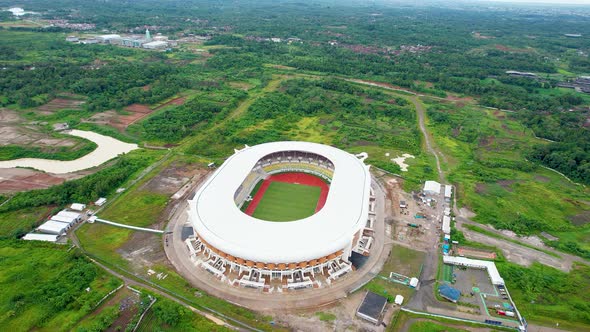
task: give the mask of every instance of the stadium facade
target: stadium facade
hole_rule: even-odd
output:
[[[306,142],[287,141],[261,144],[235,151],[204,183],[189,202],[189,219],[195,234],[185,240],[191,257],[195,264],[205,269],[221,280],[233,285],[263,289],[270,292],[322,286],[328,284],[354,270],[350,260],[353,253],[368,256],[373,239],[373,225],[375,221],[375,204],[368,165],[363,164],[368,154],[354,155],[330,146]],[[323,207],[313,215],[303,219],[285,222],[274,222],[257,219],[241,211],[243,204],[252,200],[251,194],[257,183],[275,174],[289,172],[311,174],[329,183],[329,190]]]

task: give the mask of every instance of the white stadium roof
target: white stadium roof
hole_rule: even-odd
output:
[[[360,159],[353,155],[333,147],[314,143],[290,141],[268,143],[244,148],[228,158],[198,190],[193,200],[189,202],[189,214],[194,227],[199,236],[216,248],[228,254],[253,261],[269,263],[289,263],[315,259],[345,249],[351,245],[353,235],[365,225],[367,221],[371,179],[368,166]],[[259,160],[268,155],[280,151],[299,151],[317,154],[329,159],[334,165],[334,171],[327,199],[323,208],[314,215],[300,220],[287,222],[275,222],[260,220],[245,214],[236,205],[234,201],[235,192]]]

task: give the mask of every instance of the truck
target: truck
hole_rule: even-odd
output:
[[[514,317],[515,315],[515,313],[511,311],[507,311],[506,310],[505,315],[509,317]]]
[[[497,310],[497,314],[499,315],[506,316],[506,312],[501,310]]]

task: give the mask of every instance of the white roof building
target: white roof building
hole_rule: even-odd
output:
[[[445,185],[444,197],[450,199],[452,195],[452,186],[450,185]]]
[[[444,215],[446,216],[450,216],[451,213],[451,209],[448,207],[444,209]]]
[[[72,204],[71,204],[70,208],[75,211],[83,211],[86,207],[86,205],[84,204],[78,203],[74,203]]]
[[[108,41],[121,39],[121,36],[117,34],[108,34],[104,35],[101,35],[97,37],[97,39],[103,42],[108,42]]]
[[[410,284],[409,282],[410,287],[414,287],[413,288],[417,287],[417,286],[419,282],[418,278],[414,277],[410,279]]]
[[[51,220],[49,220],[37,228],[38,231],[49,234],[53,234],[60,235],[66,232],[66,231],[69,227],[69,225],[65,223]]]
[[[443,216],[442,229],[443,233],[448,235],[448,233],[449,235],[451,230],[450,226],[451,218],[448,216]]]
[[[441,186],[441,184],[435,181],[426,181],[424,185],[423,192],[427,195],[436,195],[440,194]]]
[[[402,305],[404,298],[403,296],[398,294],[399,295],[396,295],[394,302],[397,305]]]
[[[57,216],[61,216],[66,217],[73,218],[77,220],[79,220],[81,215],[80,214],[80,213],[75,212],[71,211],[63,210],[57,214]]]
[[[28,233],[21,239],[26,240],[53,242],[56,242],[58,238],[58,235],[52,234],[46,234]]]
[[[55,215],[51,217],[50,220],[56,221],[68,224],[68,225],[72,224],[76,222],[76,218],[60,215]]]
[[[458,265],[463,266],[474,268],[486,269],[493,284],[496,285],[504,285],[504,281],[501,277],[496,267],[494,262],[488,261],[471,259],[463,257],[451,256],[443,256],[443,262],[446,264]]]
[[[151,42],[150,42],[142,44],[142,47],[146,49],[163,49],[168,47],[168,42],[166,41],[153,41]]]
[[[106,203],[107,199],[103,197],[100,197],[95,203],[95,205],[100,206],[104,205]]]

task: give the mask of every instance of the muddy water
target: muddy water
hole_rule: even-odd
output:
[[[90,131],[70,130],[67,134],[90,140],[97,144],[97,148],[90,153],[78,159],[69,161],[50,160],[35,158],[24,158],[6,161],[0,161],[0,168],[28,167],[49,173],[60,174],[70,173],[98,166],[116,157],[120,154],[127,153],[138,148],[137,144],[131,144],[120,141],[111,137],[102,135]]]

